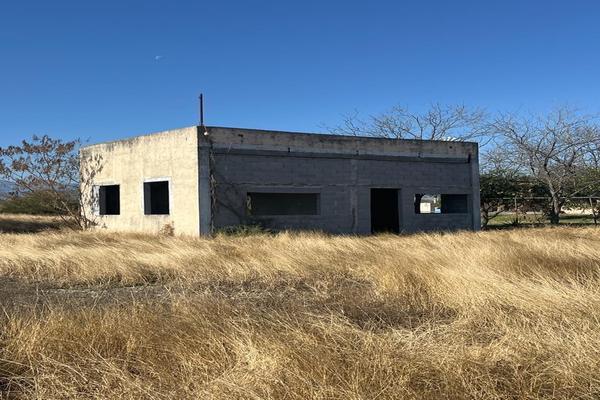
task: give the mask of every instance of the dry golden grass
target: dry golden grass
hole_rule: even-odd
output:
[[[0,294],[5,310],[0,331],[0,392],[7,398],[16,398],[281,399],[461,399],[465,398],[514,399],[566,398],[595,399],[600,398],[600,230],[592,228],[551,228],[495,232],[365,237],[332,237],[316,234],[290,234],[218,237],[212,240],[121,234],[60,232],[25,235],[0,234]]]

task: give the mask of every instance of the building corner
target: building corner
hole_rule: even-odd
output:
[[[199,209],[199,235],[206,236],[213,234],[212,207],[211,172],[211,149],[212,147],[209,133],[206,127],[202,126],[197,126],[198,160],[198,187]]]

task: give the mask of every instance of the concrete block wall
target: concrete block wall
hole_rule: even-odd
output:
[[[348,182],[350,171],[350,160],[342,160],[314,159],[279,156],[216,154],[214,158],[214,176],[216,180],[216,196],[217,200],[214,211],[214,224],[217,228],[259,221],[273,229],[305,229],[324,230],[337,233],[352,231],[352,212],[350,204],[350,188],[344,182]],[[320,216],[275,216],[266,218],[248,217],[246,213],[246,196],[247,192],[269,192],[320,193]]]
[[[240,224],[258,222],[273,229],[313,229],[336,233],[352,233],[367,234],[371,232],[370,204],[370,188],[399,188],[400,228],[403,232],[436,230],[479,229],[479,215],[477,145],[472,143],[417,141],[403,141],[235,129],[214,127],[207,129],[214,160],[212,167],[215,183],[216,202],[213,211],[213,226],[219,228]],[[320,194],[320,216],[290,216],[248,217],[246,210],[246,193],[255,191],[272,192],[311,192]],[[415,193],[438,194],[468,194],[469,212],[462,214],[414,214],[414,197]]]

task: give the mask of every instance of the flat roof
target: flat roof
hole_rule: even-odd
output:
[[[424,142],[461,144],[478,145],[477,142],[457,140],[443,140],[421,139],[401,139],[360,135],[348,135],[327,133],[313,132],[287,131],[252,128],[229,127],[221,126],[205,126],[207,130],[214,129],[248,131],[257,133],[282,134],[291,135],[312,136],[310,137],[318,136],[325,139],[337,140],[341,139],[356,140],[402,142],[414,142],[419,143]],[[162,134],[200,127],[199,125],[190,126],[166,130],[140,134],[119,139],[108,141],[94,143],[81,147],[84,148],[129,141],[137,138]]]

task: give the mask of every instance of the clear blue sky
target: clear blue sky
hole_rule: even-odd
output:
[[[594,112],[600,111],[600,2],[595,0],[469,1],[460,0],[416,1],[126,1],[49,1],[5,0],[0,7],[0,147],[37,133],[67,138],[82,137],[97,142],[158,130],[194,125],[197,120],[197,94],[205,92],[207,125],[215,125],[305,131],[318,131],[323,124],[336,124],[343,114],[356,109],[366,114],[382,111],[397,103],[418,110],[433,102],[479,105],[490,110],[543,110],[565,103]]]

